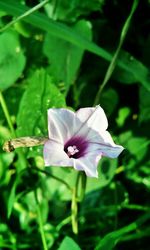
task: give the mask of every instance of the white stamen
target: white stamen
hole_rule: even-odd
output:
[[[75,145],[71,146],[70,145],[67,149],[68,153],[67,151],[68,156],[74,155],[75,154],[79,152],[79,151]]]

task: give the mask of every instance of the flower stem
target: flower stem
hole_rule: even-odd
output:
[[[76,183],[74,188],[72,192],[72,200],[71,207],[72,215],[71,213],[72,225],[72,230],[74,234],[78,234],[78,202],[81,202],[83,199],[85,194],[86,186],[86,180],[87,178],[84,172],[79,172],[77,176]],[[81,188],[80,195],[78,195],[79,191],[79,190],[80,180],[81,182]]]
[[[72,192],[72,196],[71,211],[71,216],[72,226],[72,230],[74,234],[78,234],[78,217],[77,219],[78,211],[78,202],[76,198],[76,188],[75,186]]]
[[[48,250],[48,247],[46,241],[45,233],[43,227],[43,221],[40,207],[40,203],[39,203],[37,194],[37,190],[35,190],[34,193],[35,199],[37,206],[37,212],[38,216],[39,228],[42,242],[43,246],[43,250]]]
[[[109,80],[115,68],[120,51],[127,34],[129,28],[131,23],[131,20],[136,9],[138,5],[139,1],[140,0],[134,0],[132,6],[130,13],[127,18],[122,29],[118,46],[114,55],[110,63],[106,73],[103,81],[101,85],[100,86],[98,91],[94,102],[94,106],[98,104],[99,104],[100,96],[102,91]]]
[[[85,195],[86,187],[87,177],[84,172],[80,172],[77,177],[76,185],[77,189],[77,198],[78,202],[81,202],[83,199]],[[79,187],[81,181],[81,186],[80,195],[79,192]]]

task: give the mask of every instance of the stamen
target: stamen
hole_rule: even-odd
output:
[[[79,152],[79,151],[75,145],[67,147],[67,155],[70,157]]]
[[[88,142],[84,137],[76,136],[78,137],[73,137],[71,138],[65,143],[64,148],[65,153],[67,154],[69,158],[73,158],[77,159],[85,155],[86,153],[86,151],[88,147]]]

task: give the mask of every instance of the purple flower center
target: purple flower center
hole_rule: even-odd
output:
[[[64,150],[69,157],[70,158],[74,158],[76,159],[81,157],[85,155],[86,153],[86,151],[88,147],[88,142],[85,138],[81,137],[77,136],[79,137],[73,137],[66,142],[64,148]]]

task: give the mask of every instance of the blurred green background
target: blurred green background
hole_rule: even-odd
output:
[[[124,250],[134,248],[138,250],[148,250],[150,233],[150,163],[149,159],[150,131],[150,70],[150,0],[144,0],[136,1],[137,7],[128,26],[124,41],[117,59],[117,64],[109,80],[98,97],[98,101],[105,111],[109,122],[109,129],[116,143],[122,145],[125,149],[118,159],[112,160],[103,157],[99,164],[99,179],[88,178],[86,192],[84,199],[79,205],[78,217],[79,223],[79,232],[77,236],[73,234],[70,221],[71,211],[71,192],[60,180],[64,180],[73,188],[77,174],[75,170],[50,167],[44,168],[42,146],[19,149],[10,153],[6,153],[1,149],[4,142],[17,136],[47,136],[47,109],[53,107],[68,107],[76,110],[81,107],[88,107],[93,106],[96,96],[119,44],[120,35],[131,10],[133,1],[125,0],[82,0],[53,0],[49,1],[27,0],[0,0],[0,141],[0,249],[27,250],[55,249],[64,250],[107,250],[111,249]],[[47,249],[44,245],[42,236],[46,241]],[[42,222],[44,229],[39,228]],[[60,177],[58,181],[54,176]],[[26,12],[27,16],[21,16]]]

